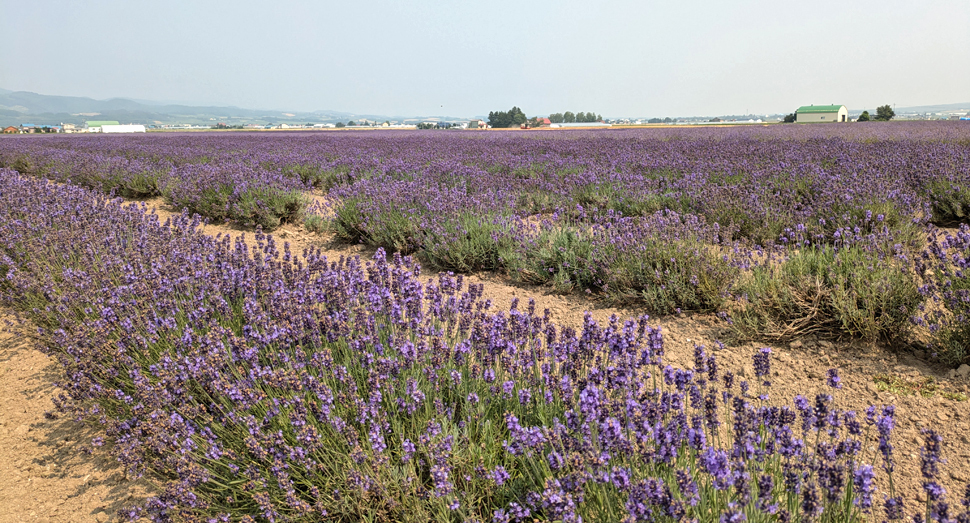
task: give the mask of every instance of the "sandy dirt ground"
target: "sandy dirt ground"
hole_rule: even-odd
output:
[[[53,409],[51,398],[57,393],[53,383],[63,377],[62,371],[55,361],[42,353],[24,327],[11,325],[13,317],[0,311],[0,414],[0,522],[42,521],[75,522],[102,522],[116,519],[117,510],[142,500],[150,488],[144,480],[128,481],[122,470],[103,448],[95,449],[90,446],[91,439],[98,435],[96,430],[67,418],[50,419],[44,415]]]
[[[844,388],[834,393],[839,408],[863,411],[868,405],[897,404],[897,429],[894,436],[897,490],[906,497],[907,512],[913,512],[924,498],[921,489],[919,450],[923,442],[920,430],[929,426],[943,435],[943,456],[946,460],[941,479],[952,505],[956,503],[970,478],[970,402],[948,399],[943,392],[970,394],[970,376],[953,376],[952,370],[926,361],[906,352],[855,341],[834,342],[808,337],[787,344],[751,343],[716,349],[715,341],[728,339],[724,323],[713,315],[684,315],[659,318],[651,322],[663,329],[667,362],[675,366],[691,366],[694,344],[703,345],[716,354],[721,368],[753,379],[752,355],[760,346],[773,348],[771,401],[790,403],[797,393],[813,399],[816,393],[833,392],[824,385],[827,368],[839,368]],[[82,451],[97,433],[68,419],[45,419],[60,371],[51,360],[38,351],[33,341],[10,329],[0,334],[0,523],[8,521],[102,521],[114,517],[116,510],[144,498],[152,489],[146,481],[128,482],[103,448],[90,454]],[[643,311],[613,308],[580,296],[554,296],[547,287],[517,286],[502,274],[484,273],[468,276],[465,281],[484,284],[486,298],[493,300],[495,310],[507,310],[512,299],[518,297],[523,307],[530,296],[536,301],[537,310],[549,309],[555,322],[581,329],[586,310],[602,325],[614,314],[621,318],[638,317]],[[329,256],[354,255],[369,258],[375,250],[362,246],[333,244],[326,235],[309,233],[301,225],[287,225],[274,232],[280,241],[289,243],[294,254],[311,245],[322,247]],[[903,387],[894,391],[881,390],[873,377],[887,375],[912,383],[924,383],[931,378],[940,390],[930,397],[907,393]],[[230,225],[208,224],[203,233],[239,235],[245,231]],[[175,212],[159,199],[146,202],[163,221]],[[866,461],[877,464],[875,442],[865,444]],[[434,271],[425,271],[421,279],[434,277]]]

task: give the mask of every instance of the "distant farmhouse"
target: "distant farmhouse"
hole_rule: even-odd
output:
[[[796,123],[835,122],[848,122],[848,111],[844,105],[811,105],[799,107],[796,113]]]
[[[119,121],[87,121],[86,125],[88,132],[102,132],[102,127],[105,125],[119,125]]]
[[[101,133],[145,133],[146,129],[144,125],[139,124],[119,125],[113,125],[105,124],[101,126]]]
[[[129,133],[138,132],[143,133],[147,131],[144,125],[136,124],[121,124],[117,121],[86,121],[87,132],[106,133]]]

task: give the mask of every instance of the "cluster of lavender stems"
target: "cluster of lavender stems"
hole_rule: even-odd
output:
[[[970,128],[957,122],[893,122],[875,125],[623,130],[552,133],[435,133],[431,132],[174,134],[134,136],[15,136],[0,141],[0,165],[24,174],[75,184],[126,197],[165,197],[171,205],[216,221],[228,220],[269,230],[313,212],[341,240],[417,256],[426,266],[452,272],[500,271],[517,282],[551,285],[557,292],[587,294],[661,315],[689,311],[716,311],[731,321],[737,337],[780,339],[800,334],[780,328],[815,316],[821,334],[925,345],[944,362],[954,364],[970,359],[970,333],[962,329],[968,285],[960,265],[967,251],[958,234],[940,232],[970,220]],[[309,207],[308,191],[324,195],[325,204]],[[834,300],[855,289],[871,290],[854,300]],[[815,285],[819,296],[800,292]]]
[[[158,484],[156,494],[124,515],[162,521],[764,521],[860,521],[873,518],[902,519],[905,499],[875,487],[879,473],[892,478],[894,407],[874,406],[861,415],[840,408],[838,372],[830,371],[827,382],[786,404],[771,396],[771,350],[758,350],[750,382],[720,367],[716,355],[696,346],[692,368],[680,369],[664,363],[663,332],[645,317],[600,325],[587,316],[581,331],[556,325],[530,301],[496,313],[480,287],[447,272],[422,285],[416,261],[379,250],[369,263],[355,258],[328,259],[312,247],[299,254],[259,231],[251,243],[199,233],[200,218],[185,214],[160,223],[153,214],[72,184],[57,185],[0,169],[0,298],[37,326],[39,338],[64,369],[56,402],[58,414],[97,424],[103,434],[93,443],[106,446],[132,477],[145,476]],[[927,521],[967,521],[970,499],[963,499],[964,511],[948,506],[936,478],[940,470],[939,435],[929,433],[923,455]]]

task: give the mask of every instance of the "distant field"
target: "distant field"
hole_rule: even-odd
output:
[[[699,346],[691,370],[665,366],[662,332],[641,319],[575,328],[557,325],[524,303],[493,314],[480,287],[463,283],[463,274],[496,274],[511,282],[642,311],[655,318],[706,313],[729,333],[725,341],[779,343],[802,339],[870,342],[921,353],[931,361],[956,367],[970,358],[970,126],[963,121],[816,126],[758,126],[582,130],[569,132],[170,133],[135,136],[17,136],[0,139],[0,296],[35,322],[70,376],[65,411],[103,421],[123,463],[165,477],[164,493],[144,508],[162,521],[169,511],[187,516],[310,520],[573,521],[665,520],[738,521],[742,510],[748,519],[866,520],[875,472],[893,459],[874,450],[892,431],[892,408],[870,411],[863,436],[863,416],[841,412],[824,393],[781,410],[768,408],[769,351],[761,351],[739,385]],[[186,215],[163,227],[137,209],[106,200],[104,194],[163,201],[211,220],[259,230],[252,246],[205,236]],[[311,248],[301,256],[261,233],[296,223],[332,242],[380,247],[372,262],[327,260]],[[422,267],[443,271],[426,284],[419,280]]]

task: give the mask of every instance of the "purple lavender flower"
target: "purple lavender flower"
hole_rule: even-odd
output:
[[[756,377],[762,378],[770,374],[770,359],[771,349],[766,347],[765,348],[761,348],[754,354],[753,361],[754,370]]]
[[[610,474],[610,481],[613,486],[622,492],[627,491],[630,487],[630,472],[628,469],[621,467],[614,467]]]
[[[678,488],[682,497],[687,500],[688,505],[694,507],[700,502],[699,489],[697,484],[689,472],[683,469],[679,469],[676,473],[676,476]]]
[[[933,482],[936,478],[938,474],[938,465],[941,460],[941,450],[942,438],[938,433],[931,429],[924,429],[923,432],[925,439],[924,445],[920,452],[921,456],[921,472],[923,477],[926,482]]]
[[[884,504],[884,509],[887,520],[894,521],[902,520],[904,516],[904,506],[902,497],[899,496],[895,497],[886,497]]]
[[[581,519],[576,513],[576,506],[572,495],[564,490],[560,482],[552,478],[548,478],[545,483],[545,488],[542,495],[542,506],[552,518],[560,519],[565,523],[578,523]]]
[[[556,471],[560,469],[564,466],[565,462],[561,454],[558,451],[552,450],[546,457],[548,463],[551,470]]]
[[[503,466],[498,466],[493,469],[490,476],[497,486],[501,486],[512,477],[510,475]]]
[[[872,495],[875,489],[873,482],[875,475],[872,465],[861,464],[856,467],[853,476],[853,484],[855,496],[854,503],[868,513],[872,506]]]
[[[934,481],[930,481],[925,483],[923,488],[927,494],[929,502],[933,502],[940,501],[944,498],[946,492],[944,488]]]
[[[803,513],[809,518],[813,518],[818,516],[824,508],[819,499],[816,486],[814,482],[808,482],[802,490],[802,495],[801,508]]]
[[[735,503],[731,502],[728,505],[726,510],[720,515],[719,520],[720,523],[742,523],[748,520],[744,512]]]
[[[838,370],[835,368],[830,368],[827,372],[827,383],[829,387],[836,389],[841,389],[841,379],[838,374]]]

